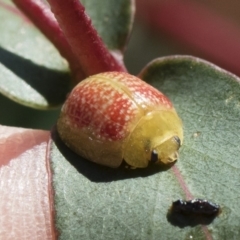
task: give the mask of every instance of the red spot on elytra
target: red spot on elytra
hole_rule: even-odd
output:
[[[121,132],[122,126],[123,125],[119,125],[113,122],[109,121],[110,122],[107,122],[101,127],[100,134],[105,137],[109,139],[114,140],[122,139],[123,135]]]
[[[75,88],[68,98],[66,103],[64,109],[70,118],[79,128],[86,127],[90,127],[94,135],[105,138],[111,140],[117,140],[121,139],[125,137],[128,131],[128,126],[130,121],[134,119],[137,107],[134,101],[126,96],[125,92],[106,81],[102,81],[105,79],[101,79],[98,81],[93,81],[83,82]]]
[[[139,78],[124,72],[124,73],[119,74],[118,72],[108,72],[103,74],[111,78],[115,81],[119,82],[128,87],[132,94],[137,104],[151,107],[151,106],[155,107],[158,106],[162,108],[172,108],[173,106],[170,100],[162,93],[155,88],[140,79]]]

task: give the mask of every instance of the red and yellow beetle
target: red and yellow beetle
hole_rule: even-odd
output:
[[[58,132],[61,138],[66,145],[75,152],[87,159],[100,164],[115,168],[119,166],[124,161],[133,168],[146,168],[151,161],[156,163],[171,164],[178,159],[178,150],[183,140],[183,136],[182,123],[169,99],[156,89],[140,79],[127,73],[117,72],[107,72],[94,75],[81,82],[74,88],[63,106],[57,125]]]

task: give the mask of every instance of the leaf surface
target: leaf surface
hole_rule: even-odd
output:
[[[184,124],[184,142],[180,152],[180,159],[172,168],[166,171],[150,168],[137,170],[113,169],[100,166],[83,159],[72,152],[55,135],[51,150],[51,161],[53,172],[53,185],[55,193],[56,224],[60,234],[60,239],[196,239],[237,239],[240,235],[239,227],[240,223],[238,203],[240,195],[239,185],[240,179],[240,159],[239,155],[240,149],[238,141],[240,134],[240,87],[238,78],[209,63],[193,57],[183,57],[182,56],[161,58],[149,64],[140,75],[144,79],[166,94],[172,101]],[[220,205],[222,212],[220,216],[205,222],[201,226],[202,220],[198,217],[191,219],[187,217],[172,219],[166,216],[173,200],[199,198],[207,199]]]
[[[49,132],[45,131],[19,128],[8,127],[0,125],[0,184],[0,212],[1,218],[0,239],[45,239],[47,240],[54,239],[55,233],[52,212],[52,202],[51,187],[49,177],[48,163],[46,158],[47,154],[49,138]]]
[[[81,0],[81,3],[85,6],[86,10],[90,17],[94,26],[105,43],[110,50],[116,50],[116,51],[124,49],[130,32],[132,27],[135,5],[133,0],[120,0],[116,1],[108,0],[104,0],[100,1],[96,0]]]
[[[0,28],[1,32],[0,45],[0,92],[7,97],[24,105],[40,109],[47,109],[59,106],[64,102],[67,94],[70,90],[70,76],[67,61],[60,56],[57,50],[33,24],[14,6],[10,0],[0,0]],[[82,1],[94,24],[107,46],[121,58],[121,53],[119,56],[119,50],[122,51],[124,47],[132,25],[133,15],[133,1],[129,0],[122,0],[114,3],[109,0],[98,1],[94,0]]]
[[[16,9],[16,7],[8,0],[0,0],[0,28],[1,32],[0,45],[0,92],[6,96],[22,104],[36,108],[42,109],[46,109],[58,106],[63,102],[69,89],[69,72],[67,62],[61,57],[56,49],[30,21]]]

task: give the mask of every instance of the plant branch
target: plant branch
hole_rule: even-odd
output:
[[[29,17],[29,18],[57,48],[62,56],[67,59],[70,65],[71,71],[72,69],[74,75],[79,79],[84,79],[84,74],[82,71],[81,66],[78,61],[75,55],[72,51],[70,46],[59,25],[56,19],[51,11],[49,7],[40,0],[12,0],[15,4],[25,15]]]
[[[126,70],[123,64],[115,58],[111,54],[102,41],[97,32],[93,27],[90,19],[85,12],[85,9],[81,3],[77,0],[48,0],[49,3],[54,14],[58,21],[60,26],[64,33],[73,51],[76,55],[79,63],[87,76],[95,74],[102,72],[111,71],[126,71]]]

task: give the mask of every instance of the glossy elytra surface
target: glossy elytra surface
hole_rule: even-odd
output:
[[[106,72],[92,76],[78,84],[70,94],[63,107],[57,126],[59,134],[62,139],[71,149],[89,160],[112,167],[118,167],[121,163],[123,159],[132,167],[147,167],[149,161],[168,163],[175,161],[177,158],[177,152],[183,140],[182,123],[168,98],[159,91],[138,78],[127,73],[111,72]]]

